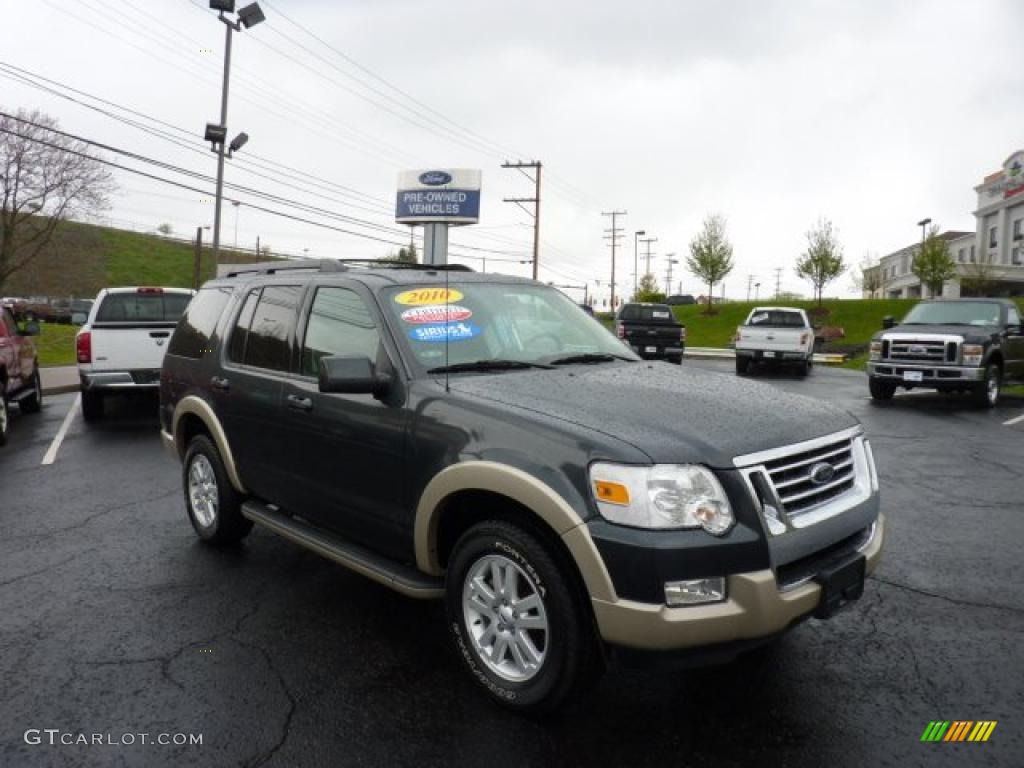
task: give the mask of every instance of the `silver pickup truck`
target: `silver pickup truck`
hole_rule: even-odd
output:
[[[776,365],[783,364],[794,364],[801,376],[807,375],[812,367],[815,338],[814,330],[804,311],[798,308],[780,307],[756,307],[751,311],[743,325],[739,326],[735,335],[736,371],[738,375],[747,375],[756,364]]]

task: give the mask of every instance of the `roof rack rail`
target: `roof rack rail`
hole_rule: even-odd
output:
[[[344,272],[350,269],[350,265],[371,268],[435,271],[440,270],[473,272],[472,268],[465,265],[456,264],[434,265],[403,262],[385,259],[292,259],[240,265],[226,273],[225,277],[235,277],[245,274],[273,274],[283,271],[301,270],[323,272]]]

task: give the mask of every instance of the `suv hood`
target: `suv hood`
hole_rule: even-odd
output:
[[[857,425],[857,420],[847,412],[811,398],[785,393],[774,387],[726,374],[660,364],[633,363],[567,367],[563,370],[527,371],[490,375],[452,377],[450,385],[451,392],[492,401],[524,418],[531,412],[616,437],[647,454],[655,462],[678,463],[701,463],[721,468],[731,467],[735,456],[778,447],[819,437]]]
[[[924,324],[920,325],[899,325],[877,332],[873,338],[882,339],[886,334],[925,335],[934,334],[959,336],[967,338],[976,337],[988,338],[999,330],[997,326],[959,325],[941,325]]]

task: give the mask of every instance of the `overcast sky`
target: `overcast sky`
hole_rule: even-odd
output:
[[[541,279],[606,287],[612,267],[601,210],[626,210],[617,280],[631,292],[634,230],[656,237],[654,271],[663,281],[667,252],[683,258],[706,213],[725,214],[737,261],[726,294],[742,299],[752,273],[766,296],[774,289],[774,268],[782,267],[782,289],[810,293],[791,267],[818,216],[835,222],[849,263],[894,250],[920,237],[915,222],[928,215],[945,229],[974,230],[974,186],[1024,144],[1024,4],[1018,0],[963,2],[822,1],[668,2],[416,2],[401,0],[272,0],[262,3],[268,21],[234,37],[229,132],[247,131],[251,142],[228,167],[227,180],[375,224],[380,230],[263,201],[262,205],[396,242],[406,239],[393,217],[396,174],[403,168],[464,167],[483,169],[481,225],[454,232],[453,242],[500,252],[462,251],[489,258],[487,269],[527,275],[531,239],[530,218],[502,197],[530,195],[532,186],[520,173],[500,168],[501,160],[543,160]],[[191,151],[26,84],[0,76],[0,107],[39,108],[59,119],[64,129],[212,176],[216,162],[201,141],[204,124],[218,119],[224,28],[200,0],[156,0],[128,3],[111,0],[1,0],[0,13],[7,29],[0,61],[194,132]],[[394,246],[256,212],[244,204],[252,196],[230,191],[238,200],[238,243],[322,256],[378,256]],[[109,215],[114,225],[149,229],[168,221],[182,237],[213,221],[213,206],[204,196],[118,172],[120,192]],[[254,177],[249,158],[286,164],[300,179]],[[701,290],[680,263],[672,283],[689,293]],[[225,209],[223,242],[234,243],[236,210]],[[850,278],[842,277],[825,294],[851,294]],[[207,189],[209,185],[158,169],[158,174]]]

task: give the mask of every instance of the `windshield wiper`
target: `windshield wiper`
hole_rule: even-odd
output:
[[[514,370],[534,368],[551,369],[552,365],[517,360],[503,359],[483,359],[474,361],[456,363],[444,366],[440,366],[428,369],[427,373],[432,374],[450,372],[492,371],[503,370]]]
[[[583,363],[583,364],[609,362],[620,360],[636,362],[628,357],[606,353],[583,353],[557,358],[550,361],[550,365],[561,365]]]

